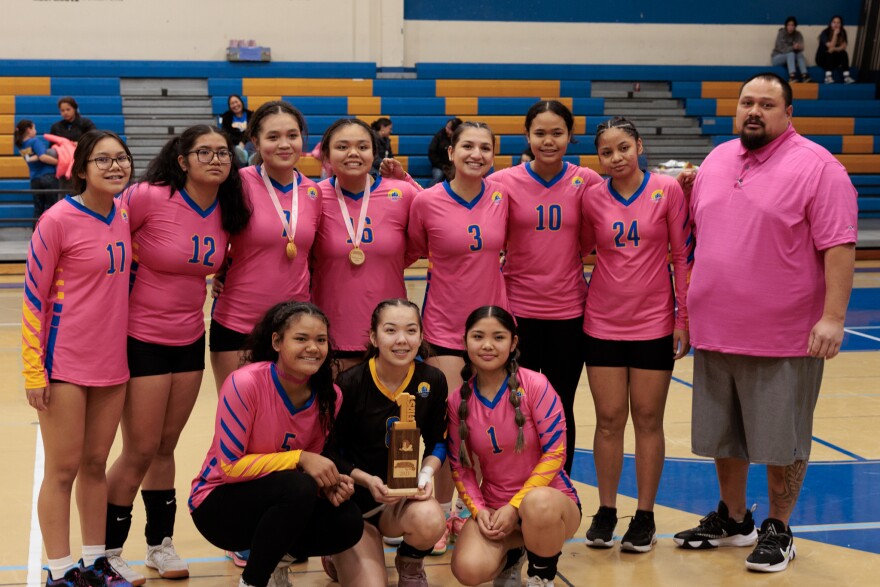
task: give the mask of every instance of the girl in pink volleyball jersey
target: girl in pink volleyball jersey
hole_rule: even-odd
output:
[[[582,251],[587,253],[596,248],[597,259],[587,295],[584,324],[587,372],[596,410],[597,423],[594,440],[594,458],[597,472],[600,506],[587,533],[585,542],[592,547],[613,547],[613,533],[617,520],[616,499],[623,458],[624,429],[630,410],[635,428],[638,509],[621,541],[621,549],[637,552],[649,552],[656,541],[653,509],[665,455],[663,417],[674,361],[685,356],[689,349],[686,301],[688,276],[692,262],[693,241],[687,204],[680,185],[673,178],[640,170],[638,163],[643,144],[633,123],[620,116],[598,126],[595,142],[601,163],[611,178],[588,189],[583,201]],[[673,267],[671,272],[666,258],[670,253]]]
[[[151,163],[140,182],[126,190],[121,200],[129,216],[133,243],[128,330],[128,361],[131,374],[122,418],[123,452],[108,472],[107,550],[111,564],[134,585],[143,585],[145,577],[128,566],[121,554],[131,526],[133,502],[139,485],[146,510],[146,565],[156,570],[161,578],[184,578],[189,574],[186,562],[177,555],[172,542],[176,509],[174,450],[198,396],[204,369],[205,341],[204,310],[207,276],[215,273],[222,263],[229,236],[239,234],[248,223],[249,211],[242,198],[240,177],[233,164],[234,146],[229,137],[218,129],[198,124],[167,143]]]
[[[366,123],[357,119],[339,119],[327,129],[321,143],[324,161],[329,161],[333,176],[319,183],[321,218],[312,253],[313,280],[312,299],[327,315],[334,325],[333,340],[339,359],[339,369],[344,370],[364,358],[368,343],[371,317],[374,308],[385,299],[407,297],[403,276],[404,268],[414,260],[406,250],[406,229],[415,188],[406,182],[369,175],[373,160],[378,154],[378,138]]]
[[[317,185],[294,169],[301,155],[307,129],[305,117],[287,102],[271,101],[260,106],[249,120],[248,134],[256,149],[259,164],[240,170],[244,197],[252,215],[247,227],[238,234],[231,237],[227,259],[217,279],[209,340],[215,383],[218,391],[230,372],[240,365],[242,346],[247,335],[268,308],[281,301],[308,301],[310,297],[309,257],[319,220],[321,205]]]
[[[339,473],[334,462],[321,454],[341,406],[343,393],[332,381],[332,372],[328,358],[332,352],[326,316],[313,304],[305,302],[283,302],[272,307],[254,328],[243,351],[247,365],[233,372],[222,385],[216,416],[214,437],[198,476],[193,481],[189,505],[195,527],[211,544],[229,551],[251,550],[238,587],[289,587],[288,568],[293,558],[330,555],[349,549],[361,539],[364,526],[359,508],[349,499],[355,490],[351,477]]]
[[[565,470],[571,472],[575,443],[574,399],[583,366],[583,314],[587,290],[579,244],[582,196],[586,188],[603,181],[593,170],[563,161],[569,143],[573,141],[574,118],[570,110],[557,100],[544,100],[533,105],[525,116],[525,133],[534,158],[531,162],[495,172],[490,178],[503,184],[509,195],[508,240],[503,271],[511,310],[516,318],[520,339],[521,365],[546,375],[562,400],[567,422],[567,450]]]
[[[563,543],[577,531],[581,517],[578,496],[563,466],[565,460],[566,422],[561,402],[547,378],[541,374],[518,366],[518,341],[514,319],[509,312],[496,306],[476,308],[467,318],[465,328],[466,360],[461,375],[465,382],[448,399],[449,438],[448,455],[457,489],[472,514],[458,537],[452,559],[452,572],[461,584],[475,585],[494,580],[494,585],[521,585],[521,566],[527,557],[529,586],[552,586]],[[483,482],[478,481],[474,465],[478,460]]]
[[[45,454],[45,471],[37,507],[48,563],[47,587],[75,587],[86,584],[113,587],[131,587],[113,568],[105,555],[105,520],[107,499],[106,462],[122,413],[129,374],[126,357],[129,269],[132,252],[128,213],[114,196],[124,189],[133,171],[130,150],[115,133],[95,130],[82,135],[75,151],[72,171],[77,195],[67,197],[44,213],[35,227],[28,252],[24,290],[22,330],[22,354],[27,401],[37,410]],[[77,498],[83,546],[80,564],[72,562],[69,534],[71,496],[74,478],[77,482]]]

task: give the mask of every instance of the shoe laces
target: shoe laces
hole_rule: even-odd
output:
[[[93,565],[94,569],[99,575],[112,581],[124,581],[124,579],[110,563],[108,558],[105,555],[97,559]]]
[[[106,557],[111,567],[113,567],[116,572],[123,576],[128,571],[134,573],[134,571],[124,558],[121,556],[121,552],[112,554],[108,551]]]
[[[650,531],[654,525],[647,516],[630,516],[631,520],[628,528],[628,532],[637,533],[645,533]]]
[[[157,546],[150,546],[150,556],[155,559],[157,559],[163,563],[170,561],[177,561],[181,560],[172,543],[163,541],[163,543]]]
[[[273,572],[270,579],[269,586],[274,587],[293,587],[289,580],[289,576],[288,569],[289,565],[283,566],[280,563]]]
[[[769,554],[779,550],[783,550],[783,542],[786,537],[783,535],[778,533],[775,527],[769,525],[766,531],[760,533],[758,541],[754,553],[760,553]]]
[[[723,530],[724,521],[716,511],[711,512],[701,519],[696,531],[704,533],[717,534],[721,534]]]

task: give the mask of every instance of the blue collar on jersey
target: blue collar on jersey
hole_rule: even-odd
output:
[[[529,175],[536,181],[546,188],[550,188],[560,180],[565,174],[568,168],[569,162],[563,161],[562,170],[549,181],[543,180],[540,176],[535,173],[531,167],[531,162],[525,164],[525,168]]]
[[[215,198],[214,202],[206,209],[202,209],[189,195],[182,187],[179,191],[184,201],[198,214],[203,218],[207,218],[218,206],[219,202],[219,198]]]
[[[505,378],[505,379],[494,399],[490,401],[478,391],[476,376],[474,377],[472,382],[472,386],[475,397],[489,409],[493,409],[506,394],[508,389],[508,384],[509,378]]]
[[[363,197],[364,193],[363,191],[356,193],[351,192],[343,188],[340,189],[343,195],[351,199],[355,200],[359,200]],[[370,189],[371,194],[377,190],[378,190],[380,185],[383,178],[380,176],[376,176],[374,180]],[[335,188],[337,178],[334,176],[329,179],[330,184]]]
[[[272,378],[276,388],[276,390],[284,403],[290,415],[295,415],[300,412],[307,410],[314,402],[316,395],[314,389],[311,390],[311,395],[302,408],[296,408],[291,401],[283,387],[277,374],[277,370],[274,363],[270,365]]]
[[[447,193],[454,201],[470,210],[475,207],[482,197],[485,191],[485,182],[481,180],[481,189],[479,193],[472,201],[468,202],[455,193],[446,179],[442,185]]]
[[[613,187],[611,177],[607,181],[608,189],[612,196],[622,204],[627,207],[636,201],[640,196],[644,190],[650,178],[650,172],[645,171],[643,180],[640,186],[632,196],[628,199],[625,198],[618,193]]]
[[[65,201],[69,202],[72,206],[90,216],[91,216],[104,223],[110,225],[115,217],[116,209],[115,205],[112,206],[110,211],[106,217],[103,216],[75,200],[69,195],[65,197]]]
[[[293,184],[291,183],[284,185],[269,177],[271,184],[279,191],[283,193],[287,193],[291,191]],[[302,182],[302,175],[297,171],[299,170],[294,170],[297,176],[297,182],[300,186]],[[255,168],[258,176],[261,176],[261,172],[262,166],[258,164]]]

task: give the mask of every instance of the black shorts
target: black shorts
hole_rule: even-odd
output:
[[[210,352],[223,352],[238,351],[243,349],[246,339],[249,333],[244,333],[238,332],[226,327],[212,319],[210,324],[209,345]]]
[[[616,367],[633,368],[649,370],[672,371],[674,363],[673,336],[669,335],[656,339],[627,341],[598,339],[585,333],[585,357],[584,361],[587,367]]]
[[[426,341],[425,342],[429,350],[429,357],[434,356],[455,356],[463,359],[465,357],[466,351],[462,350],[454,349],[433,344]]]
[[[127,340],[127,352],[130,375],[131,378],[197,371],[205,371],[205,335],[203,334],[198,340],[188,345],[180,346],[172,346],[145,342],[129,336]]]

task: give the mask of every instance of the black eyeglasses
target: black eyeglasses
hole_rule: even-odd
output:
[[[117,157],[101,156],[86,160],[89,162],[94,162],[99,170],[109,170],[115,161],[119,167],[125,169],[131,167],[132,160],[130,156],[126,155],[121,155]]]
[[[231,153],[229,150],[223,149],[216,151],[204,148],[202,149],[197,149],[189,152],[186,154],[196,154],[199,162],[206,164],[213,162],[215,155],[221,164],[227,164],[231,162]]]

